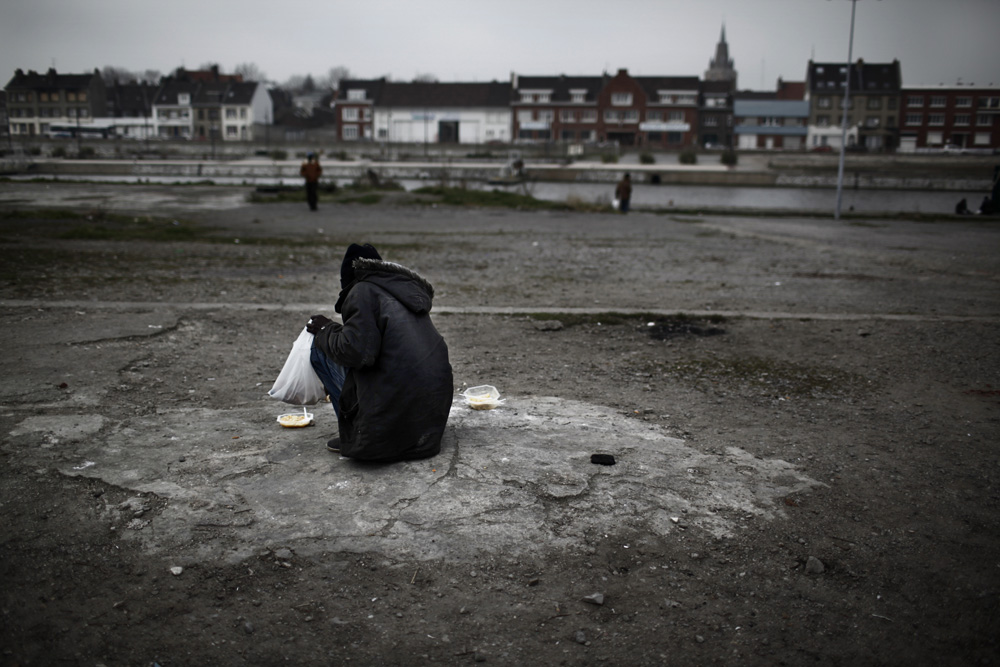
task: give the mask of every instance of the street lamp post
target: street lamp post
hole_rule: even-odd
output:
[[[841,122],[842,132],[839,159],[835,213],[835,220],[839,220],[841,213],[842,195],[847,133],[847,122],[850,94],[850,75],[852,64],[852,56],[855,13],[857,0],[851,0],[852,4],[849,45],[845,78],[842,116]]]

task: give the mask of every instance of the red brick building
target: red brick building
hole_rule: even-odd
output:
[[[900,152],[911,152],[919,150],[951,149],[992,151],[1000,148],[1000,86],[947,85],[904,87],[901,93],[901,105]]]
[[[512,75],[512,135],[516,141],[577,143],[615,141],[622,145],[658,148],[680,148],[694,146],[697,137],[700,82],[697,77],[632,77],[622,68],[613,77],[607,74],[600,77],[536,76]]]

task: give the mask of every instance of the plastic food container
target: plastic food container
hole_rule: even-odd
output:
[[[472,387],[466,390],[463,394],[466,400],[466,404],[473,409],[480,410],[486,410],[493,409],[501,405],[503,401],[499,399],[500,393],[494,386],[488,385],[481,385],[483,386]]]
[[[286,428],[300,428],[308,426],[312,424],[314,415],[311,413],[289,413],[277,416],[277,422],[282,426]]]

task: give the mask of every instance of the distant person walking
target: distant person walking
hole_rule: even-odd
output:
[[[322,174],[322,170],[315,153],[310,152],[307,156],[307,161],[302,164],[300,170],[300,174],[305,180],[305,185],[307,201],[310,209],[314,211],[317,210],[318,198],[318,189],[319,179]]]
[[[619,200],[619,209],[622,214],[627,214],[629,210],[630,202],[632,191],[632,187],[629,173],[625,173],[623,177],[618,183],[615,190],[615,198]]]

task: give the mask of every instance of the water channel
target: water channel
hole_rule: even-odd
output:
[[[728,209],[819,212],[834,211],[837,191],[833,188],[801,187],[747,187],[680,185],[653,185],[638,183],[633,186],[632,208],[640,210],[644,208],[690,210],[704,207],[715,211]],[[958,200],[965,198],[970,209],[976,211],[986,192],[969,191],[873,190],[844,187],[841,211],[861,213],[952,213]],[[478,189],[499,189],[528,195],[547,201],[567,201],[573,199],[590,203],[611,203],[615,185],[607,183],[534,182],[501,188],[481,182],[466,181],[463,186]],[[300,178],[259,178],[223,177],[203,178],[172,176],[78,176],[60,175],[57,180],[115,183],[177,184],[209,183],[220,185],[267,186],[272,185],[301,186]],[[408,191],[439,183],[425,180],[402,180],[401,185]],[[14,176],[11,181],[37,180],[39,176],[25,177]],[[337,179],[338,186],[349,185],[350,179]]]

